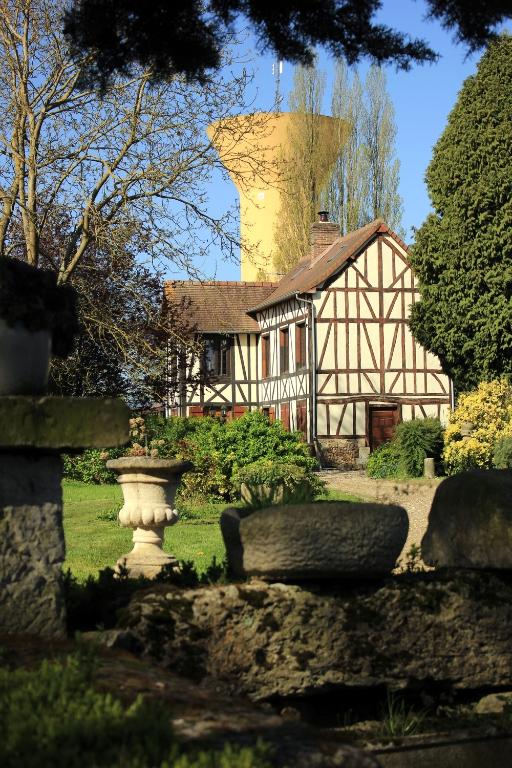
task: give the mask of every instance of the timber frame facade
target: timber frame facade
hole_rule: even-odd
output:
[[[444,421],[452,397],[451,382],[443,372],[438,359],[419,345],[413,337],[407,323],[411,305],[420,298],[404,242],[380,219],[340,239],[336,226],[325,221],[312,225],[311,255],[299,262],[279,283],[203,283],[203,311],[210,319],[198,324],[200,333],[211,335],[220,301],[211,302],[208,293],[221,292],[220,311],[226,323],[215,331],[228,339],[230,359],[229,373],[197,386],[177,403],[174,411],[185,415],[218,414],[229,419],[249,410],[260,409],[281,420],[287,429],[302,431],[306,439],[321,446],[344,441],[354,446],[374,448],[392,435],[395,424],[402,420],[435,416]],[[175,283],[166,285],[166,297],[181,296],[196,283]],[[238,306],[233,308],[234,290],[238,295]],[[261,300],[250,302],[258,291]]]

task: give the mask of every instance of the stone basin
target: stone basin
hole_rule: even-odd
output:
[[[240,520],[239,529],[243,555],[243,568],[247,574],[269,580],[288,581],[310,579],[356,578],[372,578],[388,573],[392,570],[407,538],[408,518],[406,510],[399,506],[370,503],[325,502],[321,503],[273,507],[257,511]]]

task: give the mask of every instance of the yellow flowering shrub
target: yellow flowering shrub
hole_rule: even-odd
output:
[[[512,386],[505,378],[488,382],[482,382],[477,389],[459,397],[457,407],[450,415],[448,425],[445,431],[443,458],[447,473],[452,474],[474,468],[488,469],[492,467],[492,458],[496,444],[502,437],[512,437]],[[468,436],[463,435],[465,425],[471,429]]]

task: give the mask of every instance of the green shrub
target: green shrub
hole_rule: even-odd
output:
[[[210,751],[180,756],[171,763],[166,762],[162,764],[161,768],[273,768],[269,758],[269,748],[261,742],[252,747],[237,747],[229,744],[225,745],[222,751]]]
[[[443,428],[439,420],[435,418],[427,418],[401,422],[397,427],[394,441],[397,445],[400,458],[400,468],[403,474],[410,477],[419,477],[423,475],[424,469],[424,458],[429,457],[434,458],[436,464],[439,469],[443,445]]]
[[[123,455],[125,451],[121,448],[104,451],[94,449],[86,450],[82,454],[74,455],[63,454],[63,473],[65,478],[95,484],[100,484],[115,483],[117,475],[106,468],[106,461]]]
[[[268,459],[261,459],[236,470],[233,476],[234,492],[239,493],[242,482],[247,488],[251,506],[262,507],[278,503],[289,504],[310,502],[325,491],[326,485],[320,478],[309,469],[297,465],[280,462],[274,462]]]
[[[317,460],[310,456],[308,447],[302,440],[300,434],[287,432],[279,421],[271,423],[261,412],[248,412],[238,419],[225,423],[213,418],[196,419],[195,431],[182,441],[179,456],[193,462],[194,470],[184,476],[180,496],[186,499],[202,494],[206,500],[230,499],[237,495],[234,491],[232,479],[237,470],[261,459],[299,466],[310,472],[318,467]]]
[[[262,459],[300,466],[309,472],[318,467],[317,461],[310,455],[308,446],[303,442],[300,433],[288,433],[279,421],[271,423],[261,412],[248,412],[238,419],[227,422],[212,417],[188,418],[136,417],[130,420],[131,444],[125,448],[106,451],[90,450],[78,456],[64,456],[64,474],[66,478],[91,483],[102,483],[115,482],[116,474],[107,470],[105,464],[107,459],[129,454],[134,455],[152,455],[164,458],[177,458],[192,461],[194,469],[184,475],[178,495],[178,501],[194,502],[230,500],[234,497],[232,479],[235,470]]]
[[[378,478],[397,477],[400,473],[400,454],[396,442],[392,442],[383,444],[376,449],[370,454],[366,468],[367,475],[371,477]]]
[[[496,444],[493,456],[493,466],[498,469],[507,469],[512,468],[512,437],[502,437]]]
[[[268,748],[261,742],[252,747],[235,747],[228,744],[222,749],[184,753],[174,740],[165,703],[138,697],[132,705],[125,705],[111,694],[97,691],[94,687],[95,664],[91,654],[79,653],[68,656],[63,662],[44,661],[38,668],[10,670],[0,667],[0,765],[4,768],[81,768],[90,766],[96,768],[217,768],[271,768]]]

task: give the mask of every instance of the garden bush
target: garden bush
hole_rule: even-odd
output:
[[[247,488],[250,506],[259,508],[279,503],[288,504],[311,502],[325,491],[326,484],[315,474],[310,469],[292,464],[280,462],[274,462],[268,459],[261,459],[236,470],[232,479],[234,492],[238,493],[243,483]]]
[[[79,768],[86,766],[118,768],[270,768],[269,751],[263,744],[240,748],[227,745],[222,749],[183,754],[174,739],[169,721],[170,715],[164,703],[139,697],[130,705],[126,705],[110,694],[98,691],[94,687],[95,660],[90,653],[82,651],[69,656],[63,661],[44,661],[38,668],[12,670],[0,667],[0,765],[4,768]]]
[[[381,445],[371,453],[368,459],[366,470],[367,475],[371,477],[378,478],[397,477],[400,473],[400,455],[398,447],[395,441]]]
[[[311,457],[308,446],[302,441],[300,434],[287,432],[279,421],[272,422],[260,412],[248,412],[238,419],[224,423],[212,418],[196,419],[198,423],[194,432],[182,441],[178,456],[193,462],[194,470],[184,476],[180,494],[182,498],[189,498],[195,494],[210,500],[221,499],[228,500],[238,496],[233,487],[232,479],[237,470],[261,459],[302,467],[309,472],[318,467],[316,459]]]
[[[497,469],[508,469],[512,468],[512,436],[510,437],[503,437],[498,440],[495,446],[493,457],[493,466]]]
[[[447,473],[452,474],[475,468],[488,469],[493,466],[493,458],[498,442],[507,437],[512,437],[512,386],[504,379],[482,382],[476,390],[460,395],[456,409],[450,414],[449,423],[445,432],[443,458]],[[463,436],[464,426],[470,426],[470,436]]]
[[[94,484],[116,483],[116,473],[111,471],[106,468],[106,460],[124,455],[125,451],[122,447],[105,451],[94,449],[86,450],[82,454],[74,455],[63,454],[63,473],[65,478]]]
[[[106,461],[126,455],[151,455],[163,458],[173,458],[177,456],[181,447],[181,443],[184,438],[193,434],[199,424],[204,419],[175,417],[168,419],[160,417],[151,416],[147,418],[137,417],[130,420],[130,443],[125,447],[106,450],[91,449],[77,455],[63,455],[63,469],[65,478],[95,484],[116,483],[117,473],[106,469]]]
[[[440,421],[434,417],[401,422],[397,426],[394,440],[397,444],[401,474],[411,477],[422,477],[424,470],[424,458],[433,457],[439,472],[443,447],[443,428]]]
[[[64,477],[91,483],[115,482],[116,475],[105,468],[106,460],[123,455],[142,456],[146,455],[164,458],[176,458],[191,461],[194,466],[193,470],[184,475],[177,500],[196,502],[230,500],[237,495],[234,491],[232,480],[233,475],[238,469],[261,459],[300,466],[309,472],[318,467],[316,459],[312,457],[300,434],[287,432],[279,421],[272,422],[260,412],[248,412],[238,419],[226,422],[214,417],[188,418],[136,417],[130,420],[130,445],[125,448],[106,451],[85,451],[81,456],[66,456],[64,460]]]

